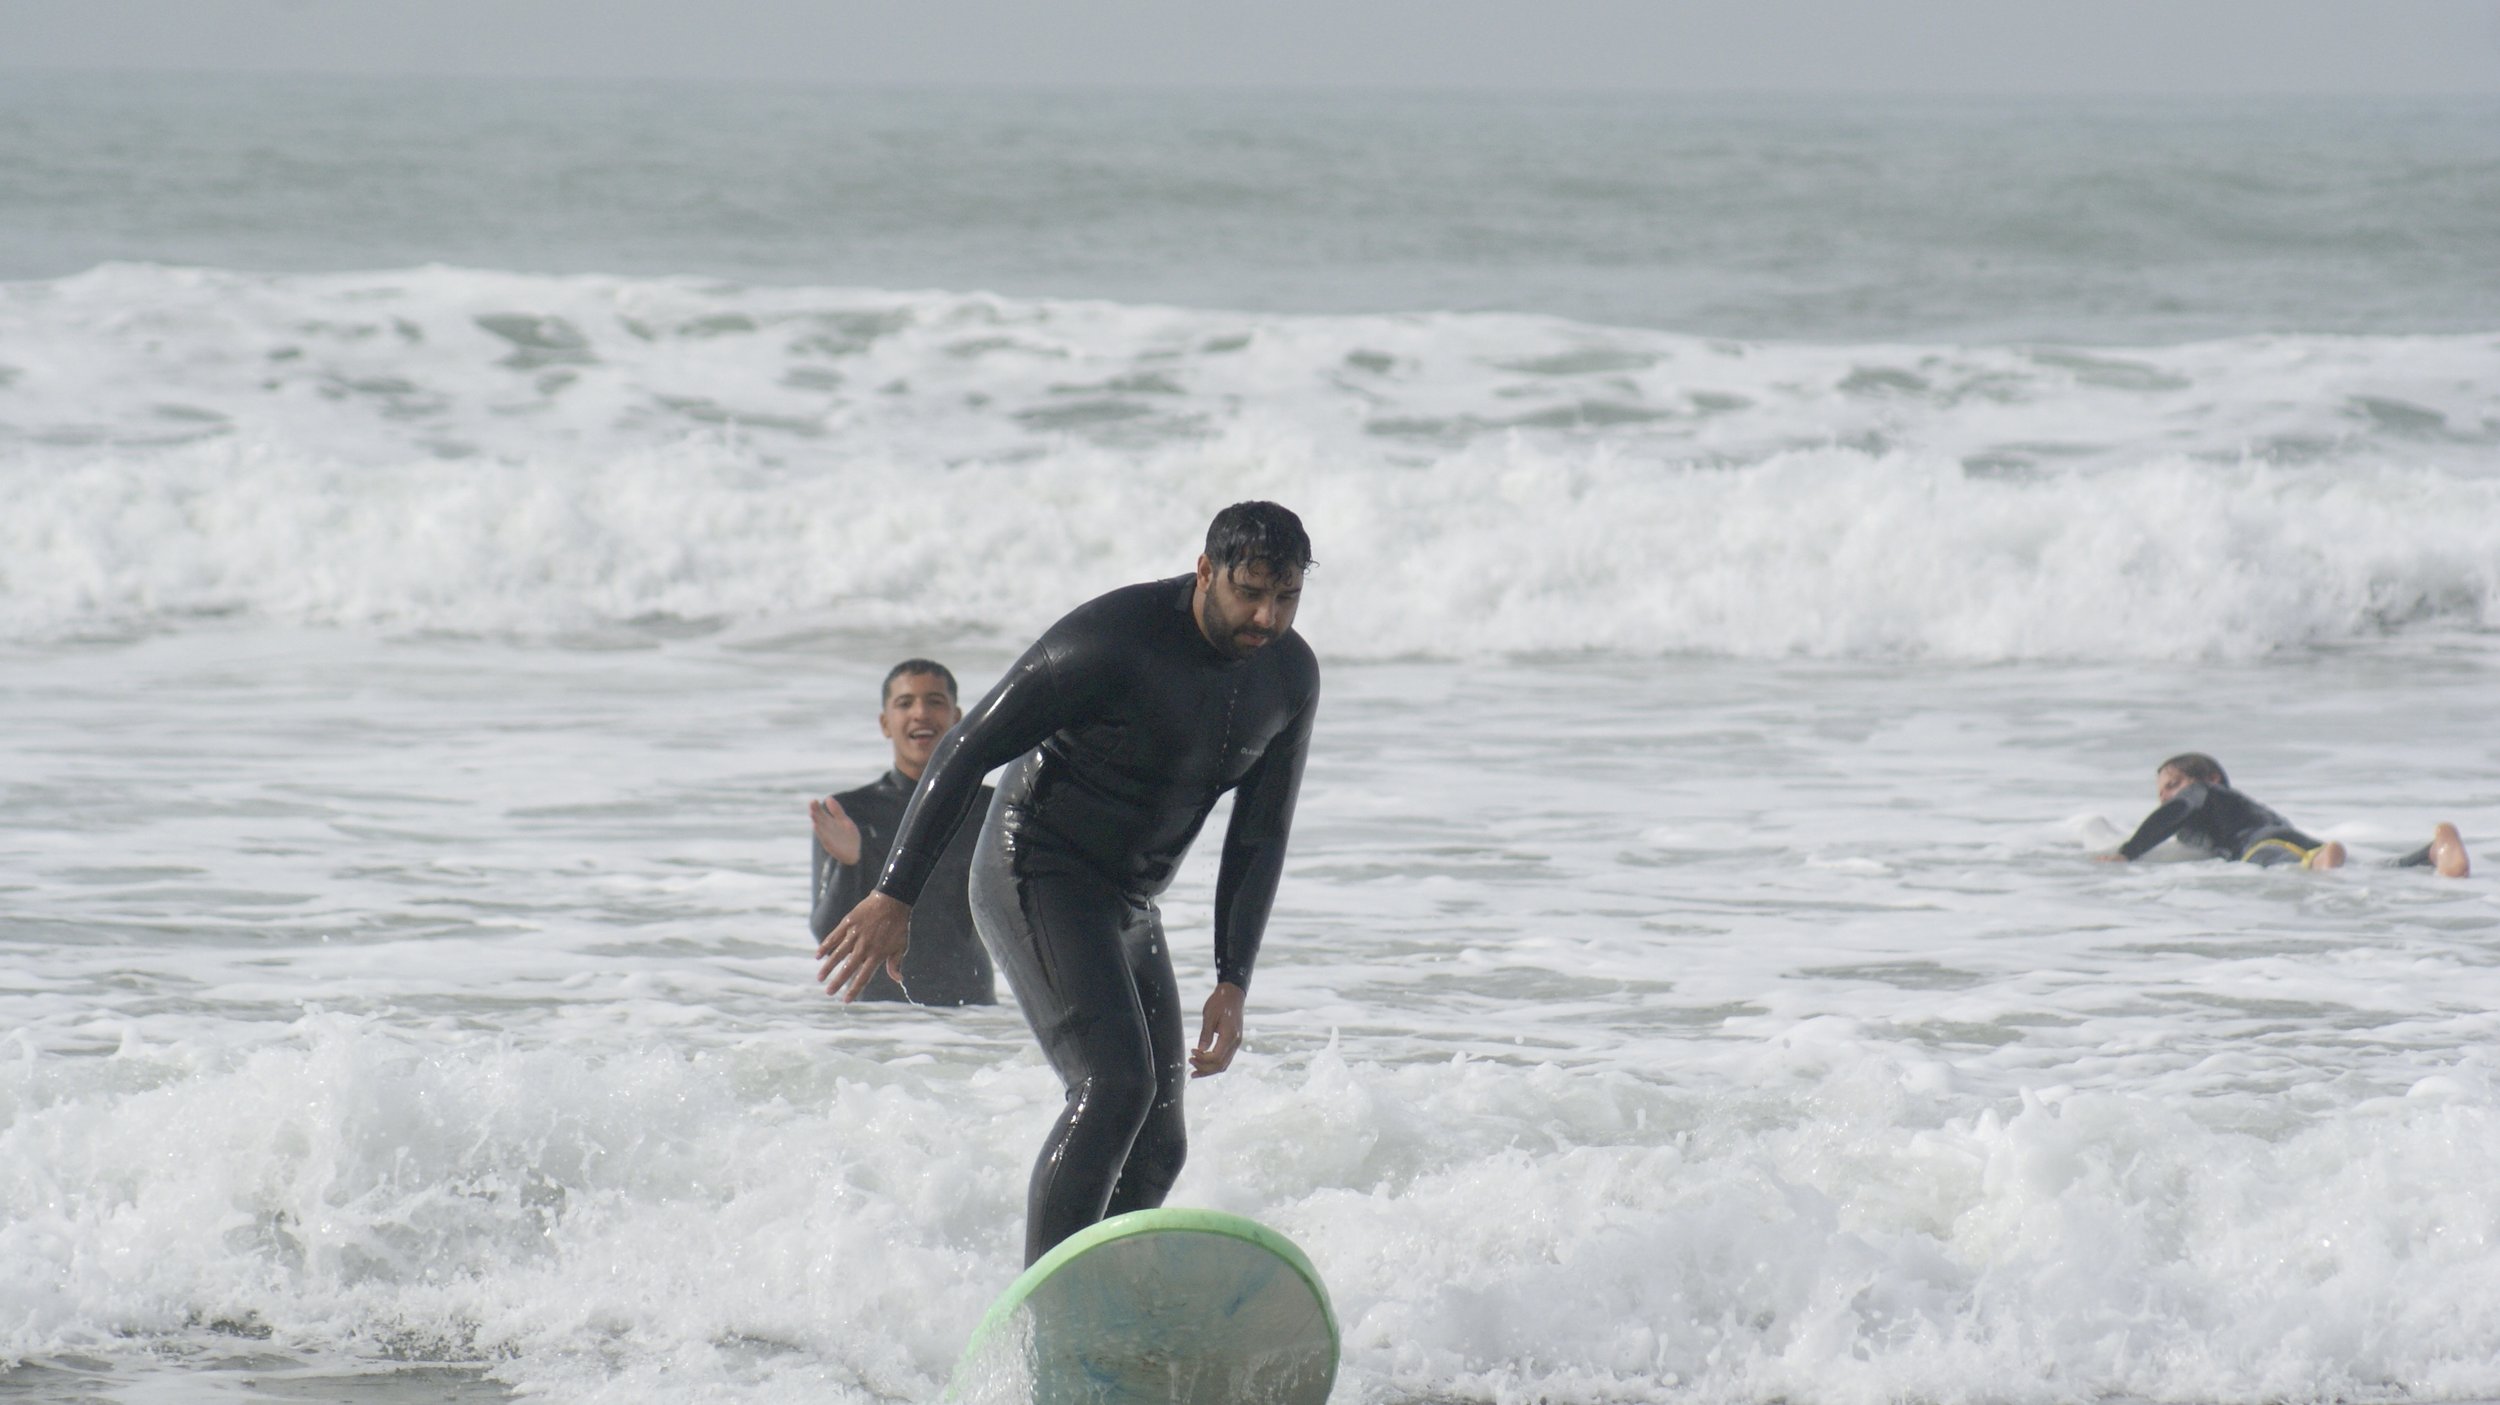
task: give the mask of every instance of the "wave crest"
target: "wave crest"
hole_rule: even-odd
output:
[[[1244,496],[1276,497],[1304,513],[1320,556],[1301,627],[1331,657],[1574,651],[1959,659],[2242,657],[2412,628],[2500,628],[2500,484],[2415,469],[2223,468],[2178,462],[2022,481],[1976,476],[1955,464],[1845,450],[1791,453],[1740,469],[1667,465],[1504,442],[1410,468],[1339,465],[1308,446],[1237,437],[1134,457],[1078,448],[1026,464],[941,467],[873,459],[807,478],[772,473],[734,443],[689,444],[611,462],[332,464],[216,445],[88,462],[63,473],[0,469],[11,510],[0,539],[0,628],[21,638],[233,614],[297,625],[552,634],[656,617],[731,622],[819,616],[875,630],[1029,635],[1075,601],[1117,584],[1185,570],[1212,510]]]
[[[866,629],[1023,636],[1099,589],[1186,568],[1208,515],[1239,497],[1276,497],[1305,513],[1323,557],[1303,627],[1335,657],[1570,650],[1979,659],[2248,656],[2412,628],[2487,630],[2500,623],[2500,477],[2491,471],[2500,415],[2469,387],[2500,377],[2500,339],[2279,337],[2140,351],[1742,345],[1517,316],[1261,317],[1108,304],[422,270],[311,278],[113,266],[71,279],[0,287],[0,345],[47,345],[53,355],[0,369],[0,632],[25,639],[235,615],[301,625],[553,634],[656,617],[727,622],[826,617]]]

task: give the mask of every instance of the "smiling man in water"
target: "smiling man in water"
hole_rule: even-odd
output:
[[[1247,985],[1279,879],[1320,688],[1316,659],[1292,628],[1312,550],[1298,517],[1272,502],[1241,502],[1215,517],[1193,575],[1121,588],[1078,607],[1048,630],[936,748],[876,886],[821,942],[819,978],[851,998],[911,950],[909,923],[939,856],[976,803],[982,776],[1012,762],[988,810],[971,867],[974,917],[1068,1095],[1034,1169],[1028,1191],[1027,1262],[1102,1217],[1161,1205],[1186,1157],[1182,1096],[1186,1078],[1224,1072],[1241,1042]],[[1156,903],[1218,798],[1236,790],[1216,887],[1213,935],[1216,988],[1204,1003],[1197,1046],[1184,1047],[1180,996]]]
[[[885,679],[878,722],[892,749],[892,768],[868,786],[809,802],[813,830],[811,932],[820,942],[868,891],[885,866],[904,810],[939,741],[961,718],[955,677],[944,665],[916,657],[894,665]],[[991,963],[973,925],[966,895],[972,844],[960,841],[945,847],[911,920],[911,957],[892,972],[875,972],[860,997],[934,1005],[995,1004],[995,984]]]

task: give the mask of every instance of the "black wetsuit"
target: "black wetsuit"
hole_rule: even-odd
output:
[[[938,853],[972,809],[981,775],[1014,761],[990,804],[972,869],[974,916],[1068,1093],[1066,1105],[1033,1171],[1028,1198],[1027,1261],[1105,1215],[1160,1205],[1185,1160],[1183,1009],[1154,898],[1166,887],[1218,797],[1238,789],[1218,874],[1214,927],[1216,979],[1246,988],[1279,878],[1318,694],[1318,666],[1307,644],[1291,632],[1235,661],[1206,640],[1191,615],[1192,577],[1120,588],[1077,608],[1044,634],[938,746],[877,888],[908,903],[919,896]]]
[[[2182,845],[2210,856],[2269,864],[2298,861],[2321,843],[2292,826],[2277,813],[2229,787],[2193,781],[2150,814],[2118,851],[2129,860],[2138,859],[2165,840],[2175,836]]]
[[[973,925],[966,886],[976,836],[966,832],[945,848],[911,917],[901,986],[879,968],[859,998],[936,1005],[995,1004],[996,998],[992,963]],[[860,830],[860,863],[848,866],[833,859],[811,835],[813,900],[810,928],[819,943],[867,892],[888,861],[889,849],[914,788],[913,782],[891,769],[876,782],[834,797]]]

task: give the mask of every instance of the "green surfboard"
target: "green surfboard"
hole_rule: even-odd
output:
[[[1099,1223],[1065,1240],[1024,1272],[997,1300],[973,1334],[946,1397],[963,1405],[1323,1405],[1333,1384],[1339,1349],[1339,1330],[1324,1287],[1306,1257],[1285,1237],[1246,1218],[1209,1210],[1168,1208],[1134,1212]]]

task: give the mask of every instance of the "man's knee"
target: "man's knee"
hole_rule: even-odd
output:
[[[1133,1060],[1123,1060],[1113,1066],[1098,1065],[1068,1088],[1069,1101],[1079,1107],[1081,1117],[1100,1120],[1107,1126],[1122,1127],[1133,1136],[1144,1129],[1154,1114],[1162,1094],[1150,1057]]]

